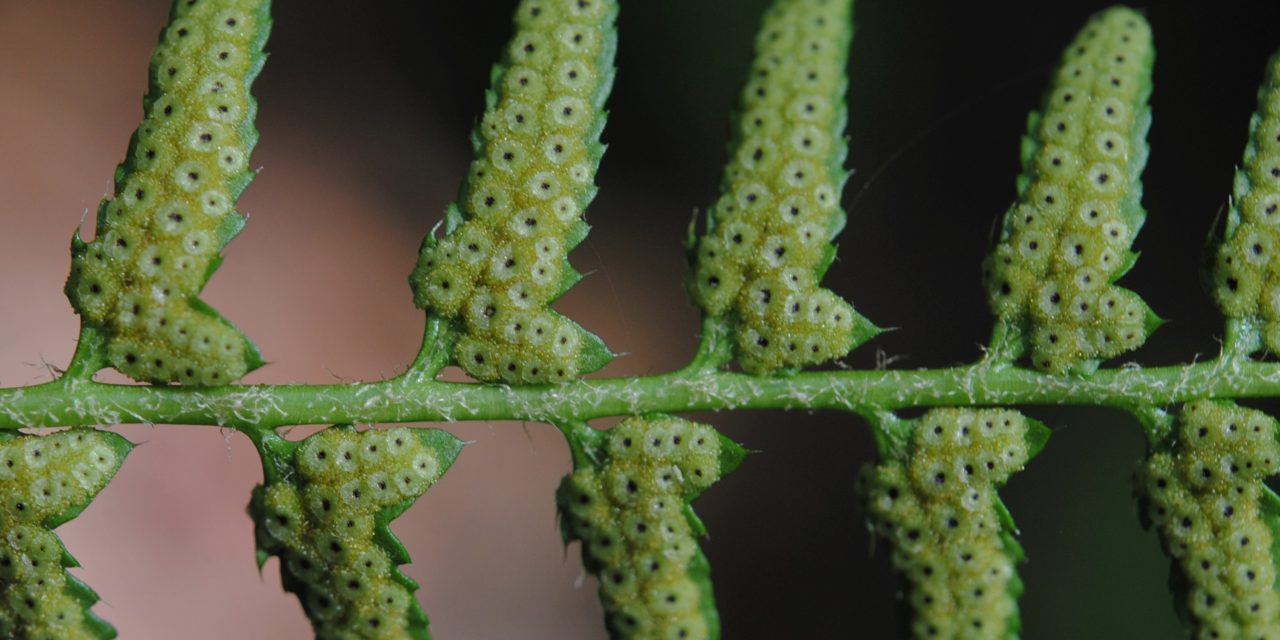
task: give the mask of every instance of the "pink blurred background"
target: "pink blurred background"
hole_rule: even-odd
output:
[[[269,64],[257,84],[262,139],[251,163],[263,169],[238,206],[251,219],[203,296],[257,342],[270,362],[246,383],[327,382],[383,378],[404,369],[418,347],[423,315],[412,307],[406,280],[420,239],[455,192],[470,153],[466,140],[514,1],[393,3],[279,2]],[[876,2],[859,2],[851,87],[850,224],[827,282],[882,326],[899,327],[848,359],[857,368],[905,355],[895,366],[943,366],[975,359],[990,327],[977,275],[990,224],[1012,199],[1018,136],[1062,44],[1098,3],[1070,3],[1010,11],[996,3]],[[655,1],[624,6],[620,66],[591,236],[571,257],[587,277],[557,305],[623,354],[602,375],[664,372],[682,365],[696,341],[697,320],[682,294],[682,238],[692,210],[715,196],[727,112],[743,70],[761,0],[722,2]],[[0,386],[45,382],[71,355],[78,322],[61,292],[71,231],[110,189],[110,176],[139,120],[148,54],[168,10],[166,0],[0,2]],[[58,530],[84,567],[76,572],[104,598],[97,610],[129,638],[307,638],[309,628],[295,600],[281,591],[275,560],[258,577],[245,505],[261,471],[246,438],[214,428],[128,425],[116,429],[139,444],[116,479],[81,517]],[[842,414],[756,412],[700,416],[759,453],[698,503],[713,536],[706,544],[728,639],[900,636],[896,580],[881,548],[873,555],[852,490],[858,467],[872,456],[865,426]],[[423,584],[420,596],[439,639],[604,639],[592,580],[584,580],[576,547],[561,548],[551,496],[570,463],[562,439],[545,424],[476,423],[446,426],[472,444],[445,478],[394,526],[415,558],[405,571]],[[1217,318],[1195,285],[1195,255],[1228,187],[1263,59],[1279,42],[1247,5],[1168,2],[1147,7],[1161,48],[1146,202],[1152,218],[1138,243],[1144,257],[1126,281],[1171,322],[1139,356],[1146,362],[1174,363],[1216,350]],[[1031,410],[1059,430],[1046,453],[1004,491],[1031,555],[1023,607],[1030,638],[1174,637],[1178,632],[1164,587],[1166,564],[1152,535],[1140,531],[1128,493],[1128,473],[1144,446],[1135,424],[1116,412]]]

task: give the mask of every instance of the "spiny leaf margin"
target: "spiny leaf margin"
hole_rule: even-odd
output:
[[[348,424],[327,428],[299,442],[289,441],[272,432],[262,433],[257,442],[264,469],[265,483],[255,487],[247,511],[255,523],[256,557],[260,569],[271,555],[279,556],[283,587],[298,597],[319,638],[342,633],[391,634],[402,633],[415,640],[430,640],[427,616],[413,595],[419,585],[396,568],[411,561],[407,551],[390,530],[389,523],[410,507],[454,463],[464,443],[448,432],[437,429],[370,429],[358,433]]]
[[[477,380],[524,384],[563,382],[605,366],[614,356],[599,338],[548,307],[582,277],[567,263],[566,254],[586,237],[588,227],[581,217],[597,191],[592,181],[605,147],[598,140],[605,123],[604,105],[614,77],[616,1],[524,0],[515,11],[515,34],[491,75],[492,85],[486,96],[486,113],[471,137],[475,156],[457,202],[447,207],[442,238],[434,228],[424,239],[410,282],[417,306],[447,320],[452,330],[446,345],[452,361]]]
[[[842,166],[847,151],[843,132],[847,116],[845,67],[853,32],[851,0],[776,0],[766,13],[756,39],[756,54],[735,122],[719,200],[708,209],[701,238],[691,229],[689,249],[692,270],[686,285],[693,300],[710,322],[721,326],[704,327],[704,336],[731,333],[738,362],[749,373],[787,372],[839,358],[881,331],[854,310],[850,304],[817,285],[836,255],[831,240],[844,227],[846,217],[838,201],[848,174]]]
[[[94,241],[85,243],[76,232],[72,240],[72,270],[64,290],[86,327],[105,337],[105,352],[96,355],[124,374],[141,381],[211,386],[230,383],[264,363],[255,345],[197,296],[222,259],[217,253],[242,229],[246,218],[234,210],[235,201],[255,175],[248,162],[259,135],[253,125],[257,107],[249,88],[266,61],[263,49],[271,27],[270,0],[175,0],[151,61],[148,92],[144,98],[145,119],[131,139],[126,157],[115,171],[115,197],[100,203]]]

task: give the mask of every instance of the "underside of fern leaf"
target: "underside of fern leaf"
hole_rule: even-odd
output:
[[[995,640],[1017,636],[1020,625],[1017,604],[1023,586],[1013,567],[1026,558],[1014,536],[1017,529],[995,491],[1044,446],[1049,429],[1010,410],[936,409],[903,426],[910,434],[910,446],[903,459],[886,459],[862,470],[861,487],[871,525],[893,548],[893,564],[911,582],[909,602],[914,614],[911,629],[915,638],[989,638]]]
[[[413,594],[419,586],[396,568],[410,560],[407,552],[388,527],[391,521],[412,505],[451,466],[463,444],[445,431],[401,428],[357,432],[348,426],[328,428],[298,443],[269,435],[261,444],[267,481],[255,489],[248,511],[255,522],[260,568],[269,556],[279,556],[284,587],[297,595],[319,638],[372,638],[429,640],[426,616]]]
[[[1173,560],[1172,577],[1178,611],[1203,638],[1280,638],[1280,596],[1275,548],[1280,499],[1262,481],[1280,470],[1280,443],[1275,419],[1258,411],[1240,408],[1229,402],[1197,401],[1183,406],[1173,438],[1151,454],[1135,473],[1135,486],[1142,503],[1144,521],[1158,530],[1163,546]]]
[[[1154,55],[1149,27],[1142,15],[1121,6],[1094,15],[1066,50],[1040,111],[1031,113],[1022,147],[1023,174],[1018,179],[1019,200],[1005,214],[997,245],[984,266],[990,304],[997,317],[995,352],[1011,358],[1026,353],[1035,368],[1050,373],[1091,372],[1100,362],[1141,346],[1160,321],[1137,295],[1112,284],[1130,268],[1138,256],[1128,249],[1146,217],[1141,205],[1140,175],[1149,151],[1145,138],[1150,122],[1148,99]]]
[[[90,429],[74,429],[45,436],[0,434],[0,494],[4,495],[0,508],[0,636],[28,640],[93,640],[116,638],[116,630],[89,610],[98,599],[94,591],[69,573],[66,568],[79,566],[51,530],[78,516],[113,477],[133,445],[118,435]]]
[[[445,213],[443,238],[431,233],[424,239],[417,266],[410,278],[416,304],[451,324],[450,359],[477,380],[516,383],[562,382],[603,367],[613,356],[598,338],[548,306],[582,277],[567,263],[566,254],[584,239],[589,229],[582,216],[595,194],[594,177],[605,147],[598,140],[605,123],[604,103],[613,82],[616,35],[613,25],[618,9],[614,0],[524,0],[515,11],[516,32],[492,75],[493,85],[486,96],[486,111],[471,140],[476,155],[457,201]]]
[[[72,243],[73,264],[65,290],[86,328],[100,332],[105,340],[105,362],[138,381],[217,386],[232,382],[263,363],[255,345],[197,296],[221,260],[219,252],[243,227],[246,218],[234,210],[236,200],[255,175],[248,163],[258,135],[253,123],[257,105],[248,90],[266,60],[263,48],[270,27],[269,0],[175,0],[168,22],[150,64],[150,89],[144,100],[145,118],[130,142],[126,158],[115,172],[115,196],[99,205],[94,241],[85,244],[76,233]]]
[[[693,300],[711,322],[726,325],[733,338],[737,360],[746,371],[754,373],[797,369],[838,358],[880,331],[837,295],[818,284],[836,254],[830,240],[845,226],[839,197],[848,173],[843,169],[846,79],[844,69],[852,33],[852,0],[777,0],[767,12],[756,40],[756,55],[737,116],[720,198],[708,210],[705,232],[691,248],[694,266],[688,285]]]
[[[1280,221],[1280,52],[1268,61],[1264,81],[1258,91],[1257,111],[1249,123],[1249,136],[1242,163],[1236,174],[1231,203],[1209,277],[1209,288],[1230,326],[1227,336],[1231,350],[1247,355],[1263,347],[1273,353],[1280,353],[1280,279],[1276,276],[1280,263],[1280,234],[1275,227]]]
[[[720,478],[737,468],[747,452],[708,426],[666,416],[630,417],[607,432],[596,432],[584,425],[566,431],[576,452],[574,473],[564,478],[556,495],[564,541],[581,541],[584,567],[600,581],[599,594],[610,633],[613,639],[676,638],[688,640],[719,640],[720,624],[713,598],[709,564],[695,540],[706,532],[689,503]]]

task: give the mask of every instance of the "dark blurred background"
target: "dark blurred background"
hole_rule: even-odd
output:
[[[262,140],[252,162],[263,170],[238,207],[252,218],[204,296],[256,340],[270,362],[248,382],[324,382],[383,378],[402,370],[416,350],[422,321],[404,284],[419,241],[454,194],[469,158],[468,131],[480,112],[489,67],[508,36],[513,1],[433,3],[280,0],[266,69],[257,83]],[[851,366],[935,367],[976,359],[991,325],[978,274],[993,223],[1013,199],[1019,137],[1062,47],[1099,3],[975,3],[860,1],[850,69],[850,181],[843,200],[851,219],[826,282],[882,327],[897,327],[846,359]],[[589,213],[593,234],[571,259],[588,277],[558,305],[625,355],[598,375],[632,375],[670,370],[686,362],[696,341],[697,317],[684,299],[682,239],[691,214],[715,198],[728,123],[763,0],[626,2],[620,18],[621,44],[599,195]],[[77,320],[61,294],[71,230],[105,193],[140,113],[147,58],[168,8],[165,0],[0,2],[0,385],[43,382],[70,357]],[[885,547],[869,540],[853,488],[857,470],[872,456],[867,427],[855,418],[833,413],[739,412],[699,416],[759,453],[699,501],[726,639],[900,637],[900,581],[890,572]],[[215,428],[121,426],[140,447],[92,508],[60,531],[123,638],[306,638],[307,625],[294,599],[281,595],[275,561],[257,578],[244,504],[261,471],[245,438]],[[1264,62],[1280,42],[1278,3],[1151,2],[1140,5],[1154,26],[1157,45],[1152,153],[1145,176],[1148,222],[1135,244],[1143,257],[1124,281],[1169,321],[1131,361],[1165,365],[1214,356],[1221,325],[1196,275],[1204,236],[1227,198]],[[473,444],[450,473],[396,527],[416,559],[406,570],[423,584],[421,598],[440,639],[604,639],[591,579],[583,579],[576,548],[560,549],[551,495],[569,465],[563,441],[545,424],[480,423],[448,426]],[[1139,529],[1127,479],[1145,444],[1135,421],[1112,410],[1026,407],[1056,430],[1048,450],[1003,490],[1031,559],[1023,568],[1026,638],[1175,638],[1181,634],[1164,586],[1168,567],[1154,536]]]

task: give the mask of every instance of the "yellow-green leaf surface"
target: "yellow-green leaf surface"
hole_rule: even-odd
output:
[[[875,531],[892,545],[892,563],[910,582],[908,601],[913,611],[911,632],[915,638],[965,638],[998,640],[1017,636],[1020,625],[1017,600],[1023,589],[1014,566],[1025,558],[1013,535],[1017,530],[995,491],[1041,449],[1048,435],[1047,428],[1009,409],[934,409],[911,424],[910,448],[905,460],[883,460],[862,470],[861,485],[867,512]]]
[[[413,594],[419,586],[396,568],[411,559],[387,525],[413,504],[453,463],[463,443],[443,430],[399,428],[358,431],[346,426],[324,429],[300,442],[290,442],[271,434],[263,444],[267,483],[256,487],[248,510],[256,525],[259,567],[272,555],[279,557],[284,588],[297,595],[319,638],[429,639],[427,618]]]
[[[1243,323],[1252,350],[1256,350],[1259,336],[1272,353],[1280,352],[1280,229],[1280,86],[1280,52],[1268,61],[1266,76],[1258,92],[1257,109],[1249,124],[1249,138],[1241,165],[1236,173],[1231,206],[1226,217],[1224,235],[1218,248],[1211,276],[1211,290],[1226,318]]]
[[[1154,52],[1149,24],[1137,11],[1117,6],[1093,16],[1064,53],[1040,112],[1031,113],[1022,147],[1023,174],[1018,179],[1018,201],[1006,212],[997,245],[984,266],[990,304],[1001,326],[997,331],[1010,341],[1013,353],[1026,352],[1035,368],[1052,373],[1091,371],[1100,362],[1141,346],[1159,321],[1137,294],[1112,284],[1130,268],[1137,256],[1129,248],[1145,218],[1141,203],[1140,175],[1149,151],[1145,138],[1151,120],[1148,105]]]
[[[132,445],[117,434],[82,428],[41,436],[6,433],[0,435],[0,564],[0,638],[55,640],[92,640],[114,638],[117,632],[89,609],[99,598],[90,588],[65,570],[78,565],[51,530],[80,514],[113,477]]]
[[[564,478],[556,495],[565,541],[581,540],[583,564],[600,581],[599,594],[612,639],[678,638],[688,640],[713,640],[720,637],[719,619],[715,609],[708,564],[695,539],[706,532],[688,503],[739,465],[746,452],[708,426],[668,416],[630,417],[607,432],[593,432],[587,426],[569,436],[578,438],[574,472]]]
[[[598,338],[548,306],[582,277],[567,263],[567,254],[589,231],[583,216],[596,191],[594,176],[605,147],[598,141],[606,119],[603,107],[614,76],[616,2],[609,0],[524,0],[515,15],[516,32],[494,72],[484,115],[472,138],[476,157],[462,187],[460,199],[446,212],[444,237],[426,236],[411,281],[417,306],[451,321],[456,336],[452,344],[452,360],[477,380],[516,383],[562,382],[603,367],[613,356]]]
[[[76,234],[72,245],[73,263],[65,291],[85,325],[98,329],[106,337],[107,362],[135,380],[215,386],[231,382],[263,363],[253,343],[196,297],[221,260],[219,251],[243,226],[245,218],[233,209],[237,199],[253,177],[248,158],[258,138],[253,122],[257,107],[248,89],[265,61],[264,46],[270,24],[268,0],[176,0],[150,64],[150,89],[144,100],[145,119],[131,140],[125,160],[116,170],[114,196],[100,204],[94,241],[85,244]]]
[[[1144,521],[1157,529],[1166,552],[1173,558],[1175,577],[1172,581],[1180,610],[1202,638],[1280,638],[1280,595],[1277,591],[1277,572],[1275,551],[1278,499],[1263,481],[1280,470],[1280,445],[1277,441],[1277,422],[1266,414],[1225,401],[1204,401],[1188,402],[1179,414],[1177,428],[1169,441],[1152,452],[1135,473],[1136,490],[1142,500]]]
[[[708,210],[705,233],[696,243],[688,289],[705,316],[730,322],[739,364],[751,373],[798,368],[841,357],[879,331],[836,294],[818,285],[836,252],[830,242],[845,224],[839,198],[848,173],[843,169],[846,79],[844,69],[852,35],[851,0],[777,0],[767,12],[756,40],[756,56],[742,96],[720,197]]]

